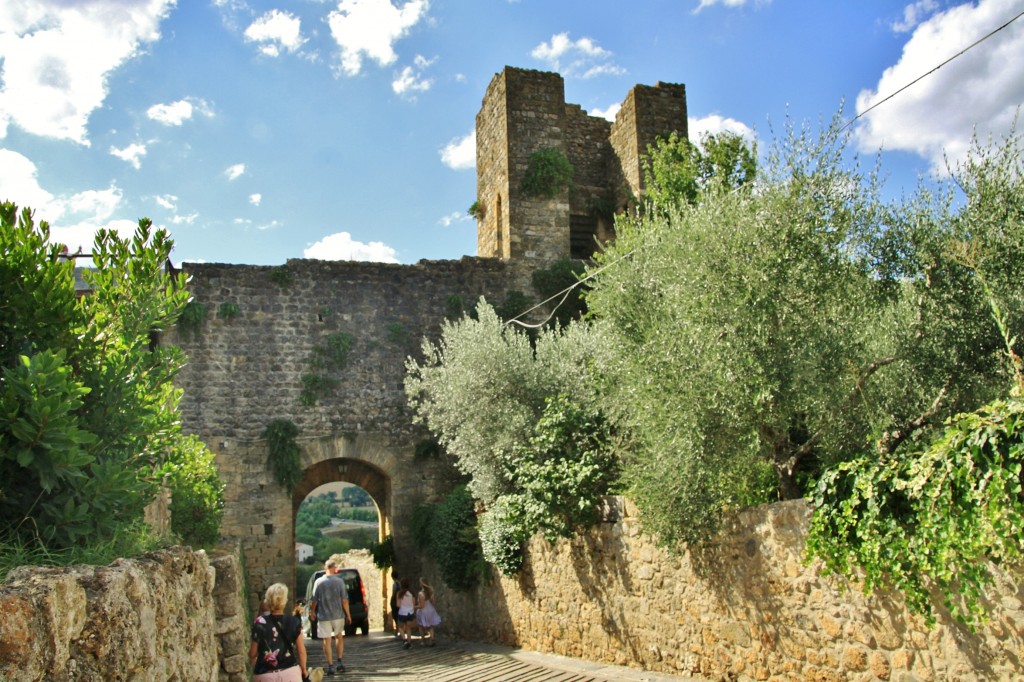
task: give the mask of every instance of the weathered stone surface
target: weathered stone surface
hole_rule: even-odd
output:
[[[439,590],[439,609],[445,617],[444,633],[541,649],[547,652],[671,673],[695,674],[711,680],[822,680],[845,682],[865,680],[1024,680],[1022,628],[1024,616],[1012,600],[992,594],[991,622],[974,634],[942,617],[934,630],[927,630],[919,616],[910,615],[895,595],[868,595],[820,575],[817,566],[802,564],[808,509],[803,501],[781,503],[743,512],[733,534],[723,534],[709,551],[673,559],[644,535],[627,535],[622,529],[636,522],[636,508],[622,499],[618,521],[602,524],[586,536],[549,545],[539,536],[530,541],[524,577],[508,579],[494,574],[494,583],[468,594]],[[1020,576],[994,567],[998,589],[1016,597]],[[574,604],[590,629],[563,628]],[[503,608],[481,609],[472,606],[500,596]],[[664,577],[660,585],[642,578],[652,566]],[[743,551],[751,538],[757,551]],[[793,585],[811,585],[811,590],[791,589]]]
[[[0,680],[37,681],[185,680],[218,681],[221,669],[217,622],[217,604],[225,601],[213,599],[215,576],[206,554],[178,546],[133,560],[119,560],[106,567],[78,566],[69,568],[21,567],[11,572],[0,588]],[[242,656],[247,642],[238,632],[245,628],[243,620],[236,618],[236,628],[223,634],[231,646],[224,652],[229,658]],[[219,561],[223,574],[235,572],[226,582],[238,585],[238,561]],[[234,610],[241,611],[241,593],[236,591]],[[245,679],[226,675],[225,680]]]

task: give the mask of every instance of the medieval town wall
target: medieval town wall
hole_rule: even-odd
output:
[[[604,523],[571,539],[549,544],[538,535],[528,543],[525,568],[513,579],[492,572],[492,581],[468,593],[451,592],[436,578],[438,609],[444,619],[440,636],[462,636],[576,658],[710,680],[771,681],[1006,681],[1024,679],[1024,613],[1021,575],[992,566],[997,581],[987,598],[990,620],[973,633],[940,610],[937,627],[928,628],[921,617],[907,613],[900,596],[884,593],[866,597],[856,585],[822,575],[818,563],[806,564],[803,556],[810,509],[802,499],[746,510],[706,549],[672,556],[641,532],[636,508],[627,500],[613,497]]]
[[[401,567],[415,573],[418,567],[408,533],[416,506],[434,500],[452,487],[456,472],[432,453],[423,454],[430,435],[414,423],[403,392],[407,357],[420,357],[422,338],[438,339],[443,321],[472,309],[482,295],[495,305],[504,301],[509,267],[500,260],[466,258],[459,261],[423,261],[414,265],[293,260],[280,267],[203,264],[187,264],[194,304],[204,306],[207,315],[197,330],[180,325],[162,341],[181,345],[189,360],[175,382],[184,393],[179,407],[184,431],[198,435],[214,454],[226,489],[222,535],[241,542],[251,596],[261,594],[273,581],[294,585],[294,516],[303,498],[320,484],[333,481],[356,482],[370,494],[380,510],[382,535],[393,534],[395,546],[410,563]],[[304,476],[294,490],[285,489],[273,476],[264,430],[273,419],[294,422]],[[341,367],[317,366],[334,341],[351,341]],[[303,392],[310,382],[323,388],[314,404],[302,404]]]

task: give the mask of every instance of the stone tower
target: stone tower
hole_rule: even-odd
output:
[[[636,85],[628,94],[614,122],[588,115],[580,106],[565,103],[563,79],[559,74],[507,67],[490,81],[476,120],[478,236],[478,256],[519,262],[534,270],[565,258],[588,259],[600,243],[613,236],[612,215],[643,193],[641,157],[658,136],[676,132],[687,135],[686,86],[679,84]],[[552,198],[528,196],[520,189],[533,153],[549,149],[558,150],[574,166],[574,187]]]

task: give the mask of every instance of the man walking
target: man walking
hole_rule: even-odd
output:
[[[324,653],[327,663],[325,674],[330,675],[346,671],[342,661],[344,648],[344,627],[351,622],[347,590],[343,579],[337,576],[339,569],[337,555],[333,555],[325,562],[325,575],[316,581],[310,601],[310,615],[317,620],[317,634],[321,638]],[[334,641],[337,653],[337,666],[332,663],[332,640]]]

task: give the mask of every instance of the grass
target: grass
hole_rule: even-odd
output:
[[[174,544],[174,538],[169,536],[158,536],[151,533],[146,525],[142,522],[121,528],[109,540],[88,546],[57,549],[46,547],[39,538],[26,538],[10,534],[0,537],[0,581],[5,580],[10,571],[19,566],[68,566],[82,564],[104,566],[119,558],[129,558],[139,556],[149,551]]]

